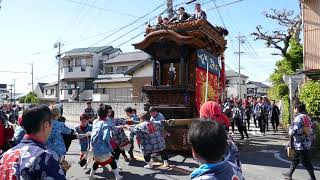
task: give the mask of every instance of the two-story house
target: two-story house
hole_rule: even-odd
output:
[[[70,100],[68,101],[83,100],[91,100],[94,98],[92,96],[94,87],[93,82],[103,71],[103,62],[109,59],[113,58],[122,53],[119,48],[114,48],[111,46],[103,46],[101,47],[77,48],[63,53],[60,66],[60,78],[61,82],[60,87],[60,100],[63,101]]]
[[[130,52],[121,54],[111,59],[104,62],[104,75],[99,75],[97,80],[95,82],[95,88],[94,101],[135,101],[141,100],[142,97],[141,90],[144,85],[151,83],[153,69],[151,64],[149,55],[141,51],[137,51],[135,52]]]
[[[246,86],[247,90],[247,96],[256,96],[258,97],[267,96],[267,91],[268,93],[269,86],[262,83],[261,82],[249,81]]]
[[[46,100],[51,101],[55,101],[56,103],[58,95],[57,92],[57,87],[58,83],[56,82],[51,82],[53,83],[49,83],[43,86],[43,99]]]
[[[38,82],[35,87],[34,89],[34,93],[36,94],[38,98],[43,98],[44,96],[44,86],[48,84],[49,83],[46,83]]]
[[[304,51],[304,64],[303,71],[305,75],[312,79],[320,80],[320,50],[319,52],[320,46],[320,1],[318,0],[301,0],[301,6],[303,15],[303,19]]]
[[[241,74],[240,77],[240,83],[239,80],[239,73],[236,72],[232,70],[227,70],[226,73],[226,79],[227,93],[227,97],[239,97],[240,94],[240,98],[245,98],[247,95],[247,91],[246,86],[248,78],[248,76]],[[241,91],[240,89],[241,86]]]
[[[36,94],[40,101],[40,103],[49,104],[54,104],[56,103],[58,99],[57,98],[57,82],[52,82],[54,83],[37,83],[37,84],[34,89],[34,93]]]

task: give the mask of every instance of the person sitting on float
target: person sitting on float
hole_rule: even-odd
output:
[[[183,7],[181,7],[178,9],[179,13],[177,16],[170,19],[169,22],[182,22],[188,20],[191,16],[191,15],[185,12],[185,8]]]
[[[190,19],[207,19],[207,15],[206,15],[205,11],[202,10],[201,6],[202,5],[198,3],[196,4],[195,5],[195,14],[192,15]]]

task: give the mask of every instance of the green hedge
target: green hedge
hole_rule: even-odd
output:
[[[299,99],[306,104],[306,106],[307,110],[310,115],[311,116],[315,118],[320,117],[320,82],[318,81],[310,81],[306,83],[305,83],[301,89],[299,96]]]
[[[306,108],[309,114],[313,119],[317,121],[316,132],[316,138],[317,136],[316,143],[315,141],[316,146],[320,147],[320,120],[319,122],[320,114],[320,82],[318,81],[308,81],[308,82],[304,84],[300,91],[299,98],[300,100],[306,104]]]
[[[283,104],[282,117],[281,121],[284,127],[287,127],[288,124],[289,126],[290,122],[290,104],[289,99],[288,97],[284,97],[282,100]]]

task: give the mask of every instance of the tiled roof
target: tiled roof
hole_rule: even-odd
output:
[[[111,46],[103,46],[99,47],[95,47],[81,48],[76,48],[66,52],[64,53],[99,53],[107,50],[112,51],[114,51],[114,48]]]
[[[226,77],[238,77],[239,75],[240,74],[232,70],[226,70]],[[241,74],[241,77],[244,78],[250,78],[248,76]]]
[[[106,62],[103,63],[108,64],[123,62],[138,61],[142,61],[148,59],[150,59],[150,55],[142,51],[136,51],[134,52],[129,52],[121,54],[117,56],[116,57],[106,61]]]
[[[124,74],[125,75],[131,75],[137,70],[140,68],[141,68],[146,65],[146,64],[150,62],[148,59],[143,61],[142,61],[133,67],[127,70]]]
[[[58,84],[57,82],[53,82],[51,83],[47,83],[47,84],[42,87],[45,87],[54,86]]]
[[[44,92],[44,86],[48,84],[49,83],[38,83],[38,85],[42,93]]]
[[[262,83],[260,82],[250,81],[246,84],[253,84],[262,88],[269,88],[269,86]]]

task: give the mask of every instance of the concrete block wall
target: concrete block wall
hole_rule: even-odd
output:
[[[115,112],[115,117],[118,118],[126,118],[126,113],[125,115],[124,109],[127,107],[131,107],[137,109],[137,114],[140,114],[144,112],[143,104],[145,103],[141,102],[90,102],[92,103],[92,107],[96,113],[98,108],[101,103],[103,103],[112,106],[112,107]],[[87,105],[85,104],[88,102],[63,102],[63,115],[67,120],[74,121],[78,122],[80,114],[82,114]]]

